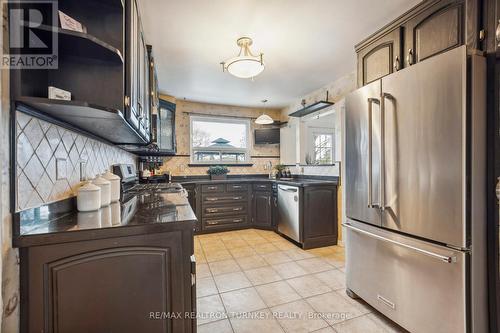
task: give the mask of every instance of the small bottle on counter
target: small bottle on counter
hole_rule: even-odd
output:
[[[94,179],[92,183],[100,187],[101,189],[101,207],[103,207],[108,206],[111,202],[111,183],[107,180],[101,176],[99,176]]]

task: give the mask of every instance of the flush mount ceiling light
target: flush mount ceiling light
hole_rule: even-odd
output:
[[[255,121],[256,124],[267,125],[265,124],[270,124],[274,123],[274,120],[269,116],[264,113],[261,114]],[[264,106],[267,101],[267,98],[266,100],[262,100],[262,102]]]
[[[220,63],[223,68],[223,72],[227,70],[231,74],[239,78],[252,78],[260,74],[264,70],[263,55],[261,52],[258,56],[253,55],[249,48],[253,42],[251,38],[247,37],[242,37],[237,40],[237,44],[240,48],[239,54],[235,57]]]

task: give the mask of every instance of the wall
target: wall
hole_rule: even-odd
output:
[[[307,106],[318,101],[326,99],[326,91],[329,91],[329,101],[337,103],[331,107],[324,109],[318,112],[326,112],[330,110],[335,110],[336,121],[334,125],[335,127],[336,158],[337,162],[341,162],[341,157],[340,155],[342,142],[341,137],[341,127],[343,108],[343,100],[347,94],[356,89],[356,71],[353,71],[328,84],[323,87],[304,96],[298,99],[282,110],[282,119],[289,119],[289,114],[302,108],[301,102],[304,98]],[[302,173],[306,175],[340,176],[340,171],[341,163],[338,163],[334,166],[302,166],[292,171],[296,173]],[[296,147],[301,147],[301,137],[299,133],[297,137]],[[304,150],[299,148],[296,151],[302,161],[304,159],[300,157]]]
[[[176,124],[177,156],[164,158],[164,166],[160,170],[171,172],[174,176],[185,175],[206,175],[207,167],[192,167],[188,166],[190,162],[190,116],[185,112],[196,113],[201,113],[211,115],[222,115],[248,117],[256,118],[264,112],[276,120],[280,120],[280,110],[276,109],[268,109],[241,107],[233,106],[210,104],[178,100],[174,101],[171,97],[167,97],[172,102],[176,103]],[[260,174],[270,172],[264,167],[269,160],[275,165],[279,162],[279,145],[253,145],[253,130],[263,126],[255,124],[253,120],[251,122],[251,163],[254,165],[250,167],[229,167],[231,174]]]
[[[329,91],[329,100],[336,103],[342,101],[346,95],[355,90],[357,86],[356,81],[356,71],[353,71],[348,74],[305,96],[297,100],[282,110],[282,119],[287,120],[290,113],[302,108],[301,102],[304,98],[306,101],[306,106],[326,98],[326,91]],[[341,176],[341,162],[342,158],[340,157],[340,162],[333,166],[305,166],[291,171],[299,172],[305,175]],[[337,118],[336,129],[336,151],[341,153],[342,147],[342,127],[344,108],[343,103],[338,103],[339,108],[336,111]],[[338,200],[337,204],[338,210],[338,218],[339,224],[338,229],[339,245],[343,245],[342,228],[341,224],[345,218],[344,213],[343,190],[343,186],[338,186]],[[296,145],[299,146],[301,141],[300,135],[298,135]]]
[[[81,171],[80,163],[84,163],[83,174],[90,177],[108,170],[111,165],[117,163],[135,163],[137,157],[118,148],[84,136],[25,114],[21,112],[16,112],[16,136],[17,154],[16,173],[17,178],[16,199],[16,211],[38,206],[44,203],[56,201],[74,196],[80,184]],[[65,173],[65,177],[61,175]]]
[[[1,245],[0,268],[1,283],[0,288],[0,304],[2,311],[0,318],[0,331],[3,332],[15,333],[19,331],[19,279],[18,250],[12,248],[12,226],[10,210],[10,150],[9,137],[10,133],[9,112],[10,108],[9,91],[9,71],[1,68],[0,73],[0,162],[1,166],[0,177],[0,197],[1,201],[0,208],[0,239]],[[0,18],[0,22],[3,28],[3,33],[0,39],[0,49],[3,50],[3,41],[6,40],[6,25],[4,25],[3,14]]]

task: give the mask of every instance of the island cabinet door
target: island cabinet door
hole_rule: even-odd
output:
[[[309,248],[332,245],[337,244],[337,190],[335,186],[314,186],[314,187],[304,187],[303,220],[303,248]]]
[[[74,333],[105,332],[135,333],[140,332],[158,333],[173,332],[192,332],[192,321],[186,318],[185,313],[191,312],[191,262],[188,248],[193,246],[186,243],[188,232],[175,231],[167,233],[133,236],[32,247],[21,249],[21,295],[23,302],[21,313],[22,332],[67,332]]]

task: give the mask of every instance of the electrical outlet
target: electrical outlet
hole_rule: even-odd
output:
[[[63,158],[57,158],[56,161],[56,180],[60,180],[67,179],[67,160]]]

